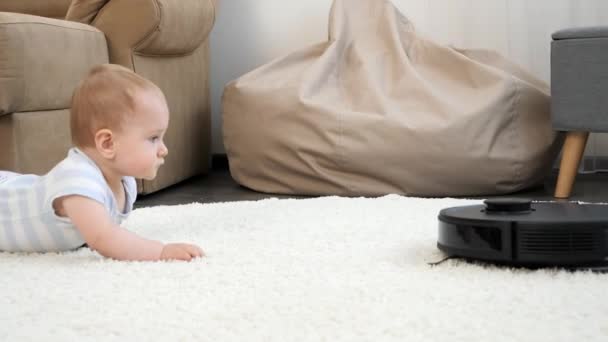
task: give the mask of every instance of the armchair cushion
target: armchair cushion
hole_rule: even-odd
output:
[[[15,112],[61,109],[68,108],[73,90],[79,81],[93,65],[108,62],[107,47],[103,33],[93,27],[83,24],[17,13],[0,12],[0,115]]]

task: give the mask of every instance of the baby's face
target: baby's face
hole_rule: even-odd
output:
[[[154,179],[160,166],[164,163],[164,157],[169,153],[163,141],[163,138],[169,124],[169,112],[164,98],[151,91],[142,91],[138,96],[138,100],[133,117],[126,122],[116,137],[117,149],[115,164],[117,171],[123,175],[131,176],[148,180]]]

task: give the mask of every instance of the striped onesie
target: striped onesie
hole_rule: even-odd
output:
[[[82,246],[85,242],[81,235],[68,218],[57,216],[53,208],[53,201],[60,197],[70,195],[80,195],[97,201],[103,205],[114,222],[119,225],[132,210],[137,194],[135,179],[131,177],[123,177],[122,182],[126,194],[125,208],[119,210],[114,196],[97,165],[81,151],[76,148],[72,148],[65,159],[55,166],[50,172],[43,176],[29,174],[16,176],[0,181],[0,251],[17,252],[54,252],[71,250]]]

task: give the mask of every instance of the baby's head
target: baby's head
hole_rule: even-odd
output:
[[[168,126],[169,114],[165,98],[161,90],[150,81],[121,66],[112,64],[103,64],[93,68],[75,90],[72,98],[70,122],[73,145],[95,155],[95,160],[117,174],[152,180],[168,152],[163,142],[163,136]]]

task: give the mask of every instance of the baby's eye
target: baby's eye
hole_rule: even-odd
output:
[[[150,141],[154,142],[158,141],[159,137],[160,136],[154,136],[149,138]]]

